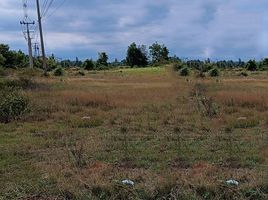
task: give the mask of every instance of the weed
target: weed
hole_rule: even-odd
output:
[[[205,116],[211,117],[209,118],[216,117],[218,114],[218,110],[219,110],[217,105],[214,101],[212,97],[206,98],[208,97],[202,97],[198,99],[198,107],[199,109],[203,114]]]
[[[229,120],[228,124],[230,127],[237,128],[241,128],[245,129],[248,128],[252,128],[258,126],[260,122],[257,118],[255,118],[249,117],[251,118],[239,119],[233,119]]]
[[[64,74],[64,69],[61,67],[57,67],[54,71],[54,73],[53,71],[54,76],[63,76]]]
[[[220,72],[218,68],[213,68],[209,73],[210,76],[212,77],[216,77],[220,76]]]
[[[185,67],[180,70],[180,75],[183,76],[189,76],[190,74],[190,69],[189,71],[188,67]]]
[[[16,90],[6,89],[0,91],[0,122],[4,123],[8,123],[12,121],[13,120],[17,119],[26,113],[27,109],[28,111],[29,99],[24,95],[23,95],[18,91]]]
[[[80,168],[84,167],[87,163],[86,161],[85,154],[84,144],[76,141],[71,141],[66,144],[66,147],[68,154],[69,161],[76,167]]]

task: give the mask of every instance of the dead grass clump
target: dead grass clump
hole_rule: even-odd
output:
[[[202,113],[202,115],[212,118],[217,116],[219,112],[219,108],[217,104],[214,101],[212,97],[207,97],[207,93],[206,95],[207,90],[206,86],[202,84],[199,83],[195,85],[193,89],[190,93],[190,97],[191,95],[194,99],[197,105],[198,110]]]
[[[101,117],[94,116],[93,117],[87,118],[86,119],[80,118],[73,118],[70,120],[70,124],[72,128],[92,128],[100,126],[104,123],[103,119],[99,118]]]
[[[68,158],[70,162],[71,163],[76,167],[81,168],[85,166],[86,166],[87,162],[85,151],[84,144],[80,142],[74,141],[69,141],[68,143],[67,141],[66,147],[68,154]]]
[[[252,128],[258,126],[260,123],[259,119],[258,119],[254,117],[251,117],[247,118],[232,118],[228,120],[227,124],[229,124],[226,126],[233,128],[241,128],[245,129],[248,128]]]
[[[95,93],[90,93],[69,91],[66,91],[61,93],[61,98],[63,98],[63,101],[72,106],[80,106],[96,108],[100,108],[104,110],[110,110],[116,107],[116,105],[110,101],[108,96],[104,95],[99,95]]]
[[[224,105],[231,107],[253,108],[256,108],[260,111],[264,111],[268,110],[268,103],[267,98],[268,100],[268,95],[261,94],[257,93],[241,92],[223,91],[219,92],[215,95],[215,97],[216,99]]]

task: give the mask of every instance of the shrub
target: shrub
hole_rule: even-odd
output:
[[[7,75],[6,71],[1,67],[0,68],[0,77],[3,77]]]
[[[247,77],[248,75],[249,74],[245,71],[244,71],[240,73],[240,76],[244,76]]]
[[[172,66],[172,67],[174,71],[178,71],[182,69],[183,68],[183,64],[179,62],[175,62],[177,63],[173,63]]]
[[[18,118],[24,114],[27,110],[28,108],[29,102],[28,98],[23,95],[19,93],[19,91],[12,89],[4,89],[0,91],[0,122],[3,123],[8,123]]]
[[[212,77],[216,77],[220,75],[220,73],[218,69],[219,68],[212,68],[214,69],[210,70],[209,75]]]
[[[57,67],[54,72],[54,76],[63,76],[64,75],[64,71],[62,67]]]
[[[215,103],[211,97],[208,98],[205,96],[198,99],[198,107],[200,111],[201,111],[204,116],[211,117],[209,118],[216,117],[218,114],[218,109],[219,109],[217,104]]]
[[[4,80],[0,82],[0,88],[3,89],[8,88],[12,88],[19,89],[17,88],[24,89],[33,89],[37,87],[37,84],[30,78],[21,76],[21,77],[18,78],[20,79],[4,79]]]
[[[252,71],[256,71],[257,69],[257,64],[255,60],[249,60],[247,64],[247,70]]]
[[[95,68],[95,64],[92,60],[91,58],[90,60],[88,59],[84,61],[86,62],[83,63],[83,68],[86,70],[94,70]]]
[[[85,72],[84,71],[80,71],[76,74],[79,76],[85,76]]]
[[[183,76],[189,76],[190,74],[190,70],[186,67],[182,68],[180,71],[180,75]]]

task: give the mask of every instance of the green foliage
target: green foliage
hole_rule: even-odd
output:
[[[146,46],[142,45],[137,47],[136,43],[135,42],[129,45],[131,46],[128,47],[126,60],[128,65],[132,67],[135,66],[146,66],[148,63],[147,53],[146,50]]]
[[[106,52],[101,52],[99,53],[98,54],[97,66],[99,67],[100,66],[108,66],[108,54],[107,56]]]
[[[213,69],[213,64],[209,62],[205,62],[205,63],[202,68],[201,71],[204,72],[208,72]]]
[[[249,60],[246,66],[247,66],[247,70],[252,71],[256,71],[257,69],[257,64],[255,60]]]
[[[183,76],[189,76],[190,75],[190,71],[188,67],[185,67],[180,70],[180,75]]]
[[[54,56],[54,54],[52,54],[47,60],[47,66],[49,70],[50,72],[50,70],[54,70],[57,66],[57,62]]]
[[[0,55],[0,67],[3,67],[6,61],[5,57],[1,54]]]
[[[29,76],[20,75],[18,79],[6,79],[1,81],[0,84],[0,89],[10,88],[11,89],[32,89],[38,86],[37,85],[33,80],[34,79],[27,77]]]
[[[212,77],[216,77],[220,76],[220,72],[218,68],[212,68],[214,69],[210,70],[209,75]]]
[[[132,67],[135,66],[146,66],[148,63],[148,61],[146,47],[145,45],[138,46],[134,43],[133,43],[128,47],[126,60],[128,65]]]
[[[95,65],[92,59],[89,60],[88,58],[87,60],[85,60],[83,64],[83,68],[86,70],[94,70],[95,69]]]
[[[63,76],[64,74],[64,69],[61,67],[57,67],[54,71],[54,76]]]
[[[268,70],[268,58],[263,59],[260,63],[260,67],[259,68],[261,71]]]
[[[21,94],[16,90],[8,88],[6,88],[0,91],[0,122],[3,123],[8,123],[18,118],[24,114],[27,110],[29,103],[29,102],[28,98]]]
[[[182,62],[176,62],[172,64],[172,67],[174,71],[178,71],[182,69],[184,66]]]
[[[7,75],[7,74],[4,68],[0,67],[0,77],[3,77]]]
[[[12,51],[10,50],[8,45],[2,44],[0,44],[0,66],[16,68],[17,67],[26,67],[27,65],[28,57],[21,51],[15,52],[17,51]]]
[[[161,45],[156,42],[157,43],[152,44],[149,48],[150,50],[150,54],[152,59],[152,63],[156,63],[166,61],[169,59],[168,54],[169,56],[169,51],[167,47],[163,44]]]

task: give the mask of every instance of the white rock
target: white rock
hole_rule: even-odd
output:
[[[89,116],[85,116],[81,118],[84,120],[90,120],[92,118]]]
[[[248,118],[246,117],[241,117],[237,118],[237,120],[246,120]]]
[[[127,180],[123,180],[122,183],[122,184],[132,186],[134,186],[134,182],[130,180],[126,179]]]
[[[229,185],[231,185],[238,186],[239,184],[239,182],[235,180],[234,180],[230,179],[232,180],[228,180],[225,182]]]

